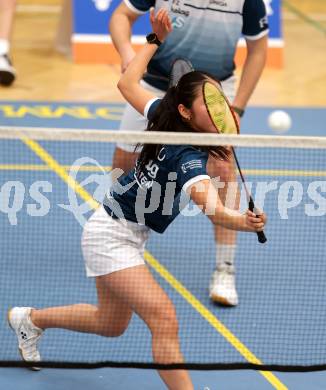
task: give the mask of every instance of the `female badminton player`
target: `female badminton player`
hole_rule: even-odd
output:
[[[206,171],[206,164],[209,154],[224,159],[228,158],[228,151],[219,147],[201,148],[187,146],[143,145],[138,161],[133,171],[117,181],[103,205],[97,209],[85,225],[82,237],[82,247],[88,276],[96,278],[98,301],[97,305],[82,303],[68,306],[39,309],[28,307],[15,307],[8,312],[8,321],[18,338],[19,349],[24,360],[37,363],[40,359],[37,344],[45,329],[58,328],[110,337],[115,337],[124,333],[134,312],[142,319],[151,331],[153,360],[158,364],[183,363],[178,336],[178,323],[174,306],[170,299],[148,270],[143,258],[144,246],[150,230],[163,232],[179,213],[179,207],[174,206],[179,202],[181,194],[186,194],[205,212],[209,210],[208,216],[213,222],[234,230],[256,232],[264,228],[266,217],[263,213],[258,217],[249,211],[244,215],[224,207],[212,182]],[[169,131],[215,132],[205,107],[201,93],[202,87],[208,76],[195,71],[182,77],[177,86],[170,89],[162,100],[157,99],[141,86],[139,82],[150,59],[172,29],[170,20],[166,10],[162,9],[155,14],[151,13],[152,34],[148,37],[148,41],[134,59],[119,81],[118,87],[125,98],[140,112],[149,118],[148,130]],[[159,375],[170,390],[190,390],[194,388],[187,370],[159,370]],[[148,212],[151,197],[157,196],[158,204],[154,211]],[[175,182],[172,196],[166,195],[167,183]],[[156,195],[159,188],[165,196]]]

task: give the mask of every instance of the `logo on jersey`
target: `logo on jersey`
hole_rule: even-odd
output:
[[[187,17],[190,15],[190,11],[184,5],[180,0],[173,0],[172,4],[170,8],[171,12],[178,14],[183,15]]]
[[[265,28],[268,24],[268,18],[269,17],[265,16],[259,20],[259,25],[261,29]]]
[[[185,173],[186,173],[191,170],[198,168],[202,168],[202,161],[200,160],[191,160],[181,165],[182,172]]]
[[[173,17],[172,20],[172,25],[174,29],[178,29],[183,27],[185,23],[185,21],[183,17],[179,16],[175,17]]]
[[[212,4],[223,7],[226,7],[227,5],[227,3],[225,1],[221,0],[210,0],[209,4],[211,5]]]

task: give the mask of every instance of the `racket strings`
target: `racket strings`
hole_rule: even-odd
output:
[[[209,112],[212,118],[212,119],[220,131],[221,131],[222,133],[225,126],[224,118],[225,120],[226,109],[224,100],[221,96],[213,95],[212,96],[207,98],[207,104]]]
[[[238,130],[236,125],[231,111],[224,95],[222,91],[216,86],[210,83],[205,83],[204,89],[205,101],[207,108],[212,120],[220,133],[227,134],[237,134]]]

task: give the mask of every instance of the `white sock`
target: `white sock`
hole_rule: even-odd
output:
[[[3,54],[7,54],[9,53],[10,45],[8,40],[4,39],[0,39],[0,56],[5,55]]]
[[[218,244],[217,242],[216,247],[216,266],[217,268],[223,266],[230,267],[234,266],[234,262],[236,249],[236,245],[234,244],[228,245],[230,244]]]
[[[38,331],[42,331],[44,330],[38,327],[32,322],[31,315],[31,310],[27,318],[27,322],[30,327],[36,329]]]

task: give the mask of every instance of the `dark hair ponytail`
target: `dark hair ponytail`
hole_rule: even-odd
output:
[[[180,132],[193,131],[189,125],[185,122],[183,120],[178,110],[178,106],[180,102],[178,94],[178,88],[174,86],[168,89],[166,93],[162,99],[159,105],[149,120],[147,127],[147,131]]]
[[[213,77],[206,73],[197,71],[193,71],[181,77],[177,85],[169,88],[153,114],[149,119],[146,131],[177,132],[196,132],[180,114],[178,108],[178,104],[183,104],[186,108],[190,109],[195,99],[198,95],[198,90],[207,79]],[[137,166],[138,169],[142,169],[149,161],[156,158],[163,145],[159,144],[140,144],[135,148],[142,147]],[[194,146],[199,149],[207,152],[216,158],[227,160],[230,154],[227,148],[220,146]]]

